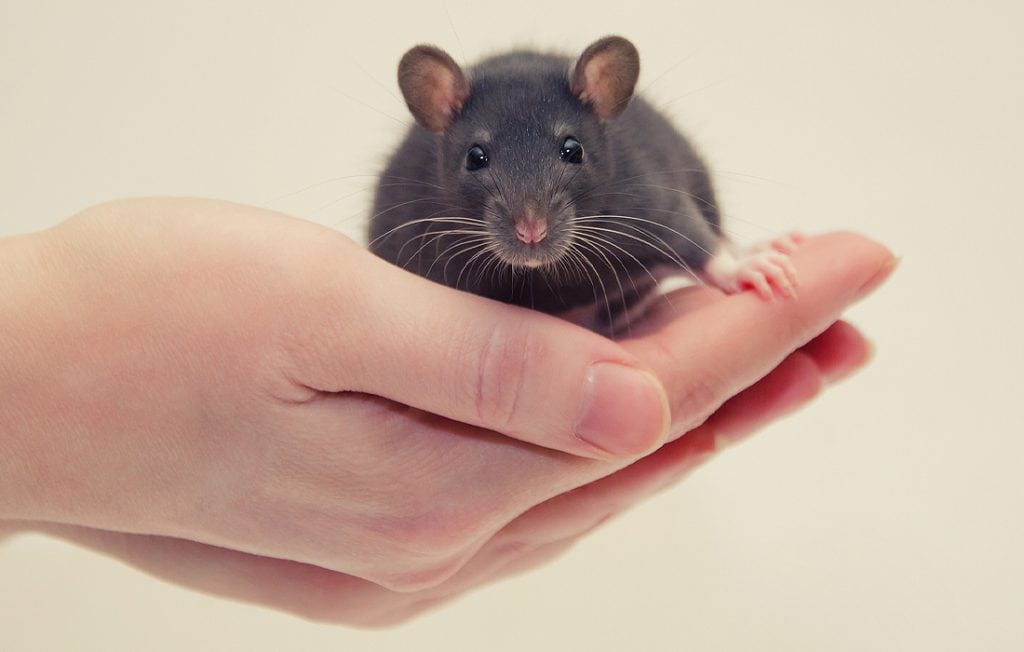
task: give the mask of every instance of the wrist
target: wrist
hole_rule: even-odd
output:
[[[74,278],[59,252],[59,230],[52,229],[38,233],[0,239],[0,418],[0,519],[62,520],[84,496],[74,477],[81,473],[88,442],[76,402],[82,393],[75,390],[91,381],[82,375],[88,348],[82,340],[80,325],[86,320],[75,297]]]
[[[39,240],[44,235],[32,234],[0,239],[0,325],[0,518],[25,518],[35,511],[31,506],[40,490],[40,479],[36,469],[41,462],[39,419],[34,399],[39,393],[43,366],[40,360],[40,340],[46,339],[42,332],[51,323],[46,318],[43,297],[48,284]]]

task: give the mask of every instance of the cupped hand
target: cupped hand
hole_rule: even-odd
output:
[[[654,453],[613,474],[553,498],[531,508],[494,533],[455,574],[439,583],[413,591],[396,592],[364,579],[307,564],[260,556],[173,538],[130,534],[48,523],[18,524],[24,529],[33,529],[63,538],[117,558],[140,569],[187,588],[290,612],[308,619],[366,627],[397,624],[481,586],[544,564],[564,553],[577,540],[622,511],[675,484],[730,445],[813,399],[822,389],[860,368],[869,358],[869,347],[856,328],[840,321],[786,359],[768,375],[725,403],[703,424]]]
[[[725,299],[708,290],[690,294],[697,306],[678,317],[665,310],[659,329],[620,345],[548,316],[455,292],[388,266],[335,232],[258,209],[206,201],[146,200],[101,206],[33,239],[26,267],[42,286],[14,284],[4,319],[18,345],[1,371],[7,396],[0,411],[0,432],[13,433],[0,460],[0,516],[53,523],[63,531],[117,539],[120,550],[138,563],[169,549],[223,562],[222,571],[204,579],[182,561],[178,580],[232,595],[233,561],[309,573],[308,578],[414,594],[440,590],[488,560],[506,532],[538,506],[558,504],[646,453],[702,422],[729,398],[766,376],[799,347],[833,324],[842,310],[891,269],[892,257],[886,250],[857,236],[831,236],[810,240],[794,258],[804,280],[799,300],[766,303],[748,293]],[[680,441],[688,451],[701,438],[690,433]],[[674,444],[648,460],[670,457]]]

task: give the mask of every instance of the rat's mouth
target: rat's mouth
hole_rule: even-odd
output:
[[[509,266],[536,269],[553,267],[562,260],[567,247],[563,243],[547,240],[543,242],[528,244],[517,242],[510,245],[506,244],[495,248],[495,253],[500,260]]]
[[[557,259],[547,255],[543,255],[538,252],[506,251],[497,251],[497,256],[503,262],[513,267],[523,267],[533,269],[541,268],[554,263]]]
[[[525,259],[522,263],[522,265],[528,268],[535,269],[544,266],[546,262],[545,260],[539,257],[531,257]]]

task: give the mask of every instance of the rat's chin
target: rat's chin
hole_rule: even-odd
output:
[[[553,265],[561,258],[561,251],[549,246],[521,246],[523,247],[502,248],[496,252],[501,260],[510,266],[532,269],[537,269]]]

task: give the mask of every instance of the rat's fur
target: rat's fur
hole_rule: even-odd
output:
[[[598,320],[608,325],[628,306],[652,290],[657,268],[700,272],[722,243],[719,215],[707,168],[686,139],[644,99],[631,96],[636,73],[622,61],[628,40],[611,38],[597,42],[576,62],[561,56],[519,51],[486,59],[463,74],[444,52],[424,46],[410,51],[403,63],[405,96],[420,123],[412,127],[381,175],[370,230],[371,250],[385,259],[442,283],[488,297],[557,314],[593,303]],[[541,242],[526,242],[516,236],[516,226],[526,220],[543,220],[547,233]],[[585,160],[577,165],[560,158],[560,147],[568,135],[582,143]],[[485,147],[490,166],[467,171],[467,151],[476,144]],[[431,65],[440,67],[437,75],[408,79]],[[432,93],[429,85],[451,77],[452,85]],[[620,49],[599,47],[610,40]]]

